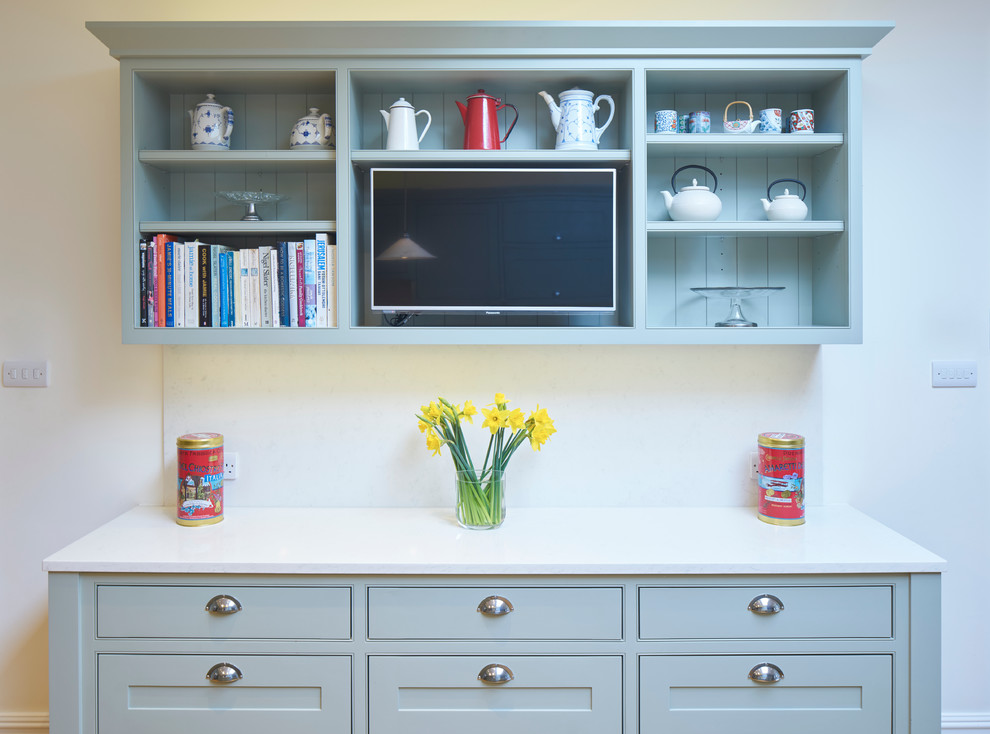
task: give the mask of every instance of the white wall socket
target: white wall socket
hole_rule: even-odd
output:
[[[238,478],[239,470],[239,456],[237,453],[224,451],[224,480],[233,480]]]
[[[4,387],[49,387],[50,367],[47,360],[36,361],[4,361],[2,377]]]
[[[977,383],[977,363],[973,361],[932,361],[932,387],[975,387]]]

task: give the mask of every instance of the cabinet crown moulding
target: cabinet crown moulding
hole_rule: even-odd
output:
[[[656,56],[661,48],[665,56],[789,56],[798,55],[866,57],[895,24],[881,21],[844,21],[804,23],[779,21],[622,21],[325,21],[303,22],[130,22],[90,21],[85,26],[110,49],[112,57],[231,56],[383,57],[410,54],[421,56],[556,56],[570,54],[584,57],[605,56]],[[451,33],[462,33],[463,40],[451,42]]]

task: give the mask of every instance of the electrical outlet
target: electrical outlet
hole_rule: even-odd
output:
[[[758,452],[751,452],[750,457],[750,479],[757,479],[758,471]]]
[[[231,452],[224,452],[224,480],[234,480],[238,478],[239,470],[239,457],[237,453]]]
[[[7,387],[49,387],[50,366],[47,360],[41,361],[4,361],[3,366],[3,371],[2,375],[3,385]]]
[[[975,387],[977,383],[977,363],[973,361],[932,361],[932,387]]]

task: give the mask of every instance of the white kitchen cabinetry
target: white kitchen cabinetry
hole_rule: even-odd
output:
[[[238,731],[373,734],[401,731],[445,734],[502,727],[533,734],[553,730],[607,734],[721,731],[785,731],[926,734],[939,726],[939,576],[942,560],[849,508],[812,508],[807,526],[780,529],[758,522],[750,508],[516,511],[503,527],[488,534],[463,530],[442,510],[239,509],[211,528],[182,529],[163,508],[138,508],[45,560],[49,576],[51,734],[115,734],[236,726]]]
[[[538,343],[859,343],[862,337],[861,62],[892,26],[882,23],[538,22],[88,23],[121,64],[122,240],[122,340],[137,343]],[[576,314],[416,314],[394,326],[370,307],[369,171],[373,167],[609,168],[617,170],[616,310]],[[140,328],[138,240],[158,232],[206,240],[238,249],[309,238],[321,231],[337,238],[336,326],[325,328]],[[554,151],[555,133],[540,90],[556,96],[573,86],[612,96],[616,112],[596,151]],[[660,196],[676,167],[703,164],[717,172],[723,212],[716,222],[670,222]],[[516,106],[520,118],[500,151],[463,150],[463,121],[455,103],[480,89]],[[720,134],[723,109],[738,98],[754,107],[813,108],[816,114],[815,134]],[[231,151],[203,153],[189,150],[187,112],[209,92],[235,112]],[[385,127],[380,113],[401,97],[432,114],[433,123],[417,151],[385,151]],[[771,180],[798,177],[808,187],[809,218],[795,223],[767,222],[759,201]],[[745,313],[759,328],[717,328],[729,305],[705,300],[692,287],[784,286],[779,294],[744,302]],[[335,118],[335,151],[289,151],[288,131],[313,106]],[[655,135],[652,116],[656,109],[709,110],[712,134]],[[241,208],[216,198],[219,190],[257,190],[287,195],[283,202],[260,206],[264,222],[240,222]],[[504,114],[499,124],[503,135],[510,121]]]

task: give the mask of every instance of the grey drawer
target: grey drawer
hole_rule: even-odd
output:
[[[639,633],[641,639],[740,639],[819,638],[888,638],[892,637],[893,589],[889,586],[795,586],[770,585],[745,587],[643,587],[639,593]],[[759,614],[749,610],[750,602],[766,594],[774,595],[783,605],[783,610],[772,614]]]
[[[368,626],[370,639],[527,640],[617,640],[622,638],[622,590],[618,587],[439,587],[373,587],[368,589]],[[478,611],[479,604],[489,596],[500,596],[512,605],[512,612],[497,616],[485,615]]]
[[[97,589],[97,633],[98,637],[213,639],[350,639],[351,633],[350,589],[346,587],[163,586],[101,585]],[[206,611],[207,603],[216,595],[226,595],[240,602],[241,610],[231,614],[217,614]]]
[[[178,732],[236,732],[240,734],[269,734],[274,731],[302,734],[351,734],[351,681],[350,658],[346,656],[156,655],[100,654],[98,660],[98,731],[102,734],[174,734]],[[231,683],[211,683],[205,677],[211,667],[221,662],[236,666],[244,677]]]
[[[622,734],[622,666],[620,656],[369,656],[369,734],[436,734],[440,732],[511,732],[515,734],[546,734],[551,731],[571,734]],[[504,683],[487,683],[478,679],[479,673],[493,663],[512,670],[513,679]]]
[[[674,732],[681,734],[710,734],[714,732],[731,732],[735,734],[765,734],[769,732],[800,732],[804,734],[877,734],[891,731],[892,662],[889,655],[820,655],[643,656],[640,660],[640,733],[647,734]],[[751,668],[770,662],[783,671],[783,678],[775,683],[755,683],[748,678]]]

